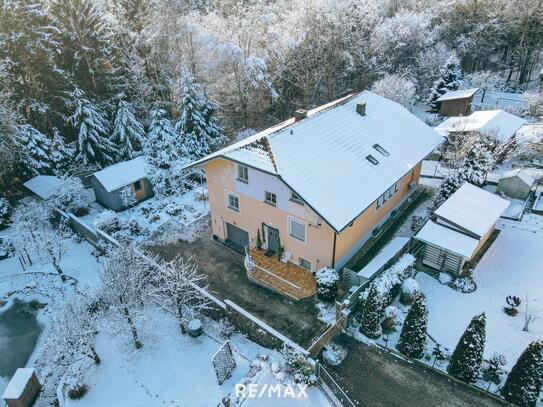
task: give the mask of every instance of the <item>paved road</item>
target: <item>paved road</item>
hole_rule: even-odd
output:
[[[360,406],[398,406],[404,407],[411,406],[415,407],[454,406],[502,406],[506,405],[468,387],[452,381],[444,376],[423,367],[409,363],[389,353],[361,343],[341,333],[334,342],[347,349],[347,355],[341,364],[335,367],[326,367],[327,371],[334,376],[336,380]]]

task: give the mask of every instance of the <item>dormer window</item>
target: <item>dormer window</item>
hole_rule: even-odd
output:
[[[378,165],[379,162],[378,161],[374,156],[370,154],[371,155],[367,155],[366,158],[368,161],[374,165]]]
[[[387,157],[391,154],[381,146],[378,144],[374,144],[373,147],[376,150],[385,157]]]

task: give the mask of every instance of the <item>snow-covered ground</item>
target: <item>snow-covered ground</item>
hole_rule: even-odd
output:
[[[435,279],[424,273],[418,273],[416,279],[428,301],[429,315],[428,333],[439,342],[452,350],[473,316],[484,311],[487,317],[487,338],[485,355],[490,356],[495,352],[503,354],[507,360],[510,369],[528,343],[543,336],[543,278],[541,265],[543,264],[543,217],[535,215],[525,215],[522,222],[503,221],[497,226],[503,230],[474,269],[473,277],[477,285],[477,290],[470,294],[463,294],[441,284]],[[506,304],[505,300],[508,295],[518,295],[522,300],[519,314],[515,317],[508,316],[503,310]],[[527,302],[530,310],[539,310],[542,317],[532,323],[528,333],[522,330],[524,323],[522,313]]]
[[[143,348],[136,350],[128,333],[114,336],[107,333],[99,333],[97,349],[103,361],[99,366],[94,365],[86,372],[84,380],[89,389],[87,394],[79,400],[66,399],[66,407],[77,407],[110,405],[135,407],[140,406],[168,405],[173,406],[218,406],[222,399],[229,395],[233,404],[237,400],[235,396],[235,385],[253,383],[260,385],[265,383],[272,384],[288,383],[290,379],[286,376],[271,373],[271,364],[282,366],[284,362],[280,353],[262,347],[248,340],[239,333],[232,335],[229,340],[234,353],[236,365],[231,377],[221,385],[218,384],[212,362],[212,356],[226,340],[218,335],[215,322],[208,320],[204,322],[204,334],[196,338],[181,334],[176,320],[160,311],[147,317],[140,330]],[[318,388],[312,388],[308,393],[308,398],[290,399],[288,406],[329,406],[328,401]],[[244,405],[262,405],[266,398],[253,401],[249,399],[239,400]],[[282,400],[274,397],[266,405],[275,405]],[[269,356],[267,361],[259,360],[260,355]]]
[[[141,229],[135,239],[138,242],[148,239],[150,235],[154,234],[160,229],[167,229],[168,233],[160,233],[161,236],[166,236],[170,239],[184,238],[188,240],[191,238],[191,230],[190,225],[194,224],[197,220],[209,213],[209,202],[206,200],[198,200],[197,197],[200,188],[195,188],[180,195],[164,198],[154,197],[140,203],[136,206],[130,209],[113,213],[119,220],[121,224],[127,224],[132,220],[136,221]],[[85,222],[92,225],[101,214],[108,210],[96,202],[93,202],[90,206],[91,210],[87,215],[81,218]],[[205,191],[205,184],[203,188]]]

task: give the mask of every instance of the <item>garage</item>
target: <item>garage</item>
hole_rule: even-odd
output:
[[[226,223],[226,230],[227,234],[225,243],[230,247],[235,250],[245,255],[245,248],[249,243],[249,234],[244,230],[240,228],[229,223]]]

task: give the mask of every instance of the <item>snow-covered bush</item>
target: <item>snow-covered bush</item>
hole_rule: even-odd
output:
[[[119,220],[116,214],[111,210],[105,210],[98,215],[93,221],[93,225],[104,232],[110,234],[117,232],[121,229],[121,225]]]
[[[301,383],[308,383],[309,379],[312,374],[312,371],[305,356],[303,354],[292,347],[285,344],[281,352],[284,358],[285,362],[285,369],[287,373],[293,376],[296,382]]]
[[[235,325],[226,317],[219,319],[219,320],[217,324],[219,334],[223,339],[227,339],[232,335],[235,330]]]
[[[371,339],[375,339],[380,337],[382,333],[382,328],[380,323],[386,304],[386,300],[383,295],[375,285],[371,284],[367,294],[363,294],[365,298],[363,303],[360,324],[360,332]]]
[[[252,128],[248,128],[238,132],[235,137],[234,141],[237,142],[241,141],[257,133],[258,132],[254,129]]]
[[[485,381],[499,385],[502,379],[506,372],[505,367],[507,365],[507,361],[504,355],[498,353],[494,353],[490,359],[483,361],[481,369],[482,373],[482,377]]]
[[[451,275],[447,273],[441,272],[439,275],[438,279],[440,283],[444,285],[448,285],[450,284],[452,280],[452,276]]]
[[[195,190],[195,198],[193,198],[197,201],[205,201],[209,200],[209,194],[207,188],[203,187],[197,187]]]
[[[342,348],[335,344],[328,344],[324,349],[322,354],[324,362],[328,365],[333,366],[340,364],[346,356],[346,351]]]
[[[66,212],[71,213],[77,216],[83,216],[87,214],[89,209],[86,197],[86,192],[80,179],[76,177],[67,177],[62,180],[61,185],[57,188],[55,192],[48,201],[52,205]]]
[[[412,278],[408,278],[402,283],[401,287],[401,291],[400,302],[405,305],[410,305],[416,298],[420,293],[420,288],[416,280]]]
[[[416,86],[414,82],[397,74],[388,74],[374,83],[371,90],[375,93],[400,104],[404,107],[410,110],[412,109],[415,102],[416,90]]]
[[[381,325],[382,325],[383,332],[388,333],[389,333],[395,330],[394,329],[397,323],[397,318],[399,314],[399,311],[397,307],[393,306],[387,306],[384,311],[384,319]]]
[[[470,323],[460,339],[451,357],[447,370],[449,374],[458,379],[470,383],[475,382],[479,376],[480,371],[483,359],[483,353],[486,340],[486,315],[483,313],[473,317]]]
[[[417,231],[424,225],[427,220],[427,218],[423,216],[417,215],[413,215],[411,219],[411,226],[410,228],[412,232],[416,232]]]
[[[70,399],[78,399],[82,397],[86,392],[86,387],[83,383],[80,376],[79,375],[75,376],[68,377],[65,381],[67,394]]]
[[[464,293],[469,293],[474,292],[477,288],[476,284],[472,277],[467,276],[465,277],[459,277],[452,279],[452,280],[449,284],[449,286],[458,291]]]
[[[427,338],[427,322],[428,312],[425,299],[422,295],[418,295],[410,308],[401,332],[397,347],[400,352],[409,357],[416,358],[420,358],[423,356]]]
[[[393,264],[390,268],[386,270],[371,283],[374,284],[385,299],[388,306],[403,282],[408,278],[413,277],[413,268],[416,258],[408,253],[401,256],[396,263]]]
[[[0,198],[0,230],[8,226],[12,210],[11,205],[10,205],[8,200],[4,198]]]
[[[325,301],[332,301],[335,299],[337,292],[337,281],[339,280],[339,276],[336,270],[332,268],[328,267],[324,267],[316,271],[316,276],[317,296],[321,299]]]

